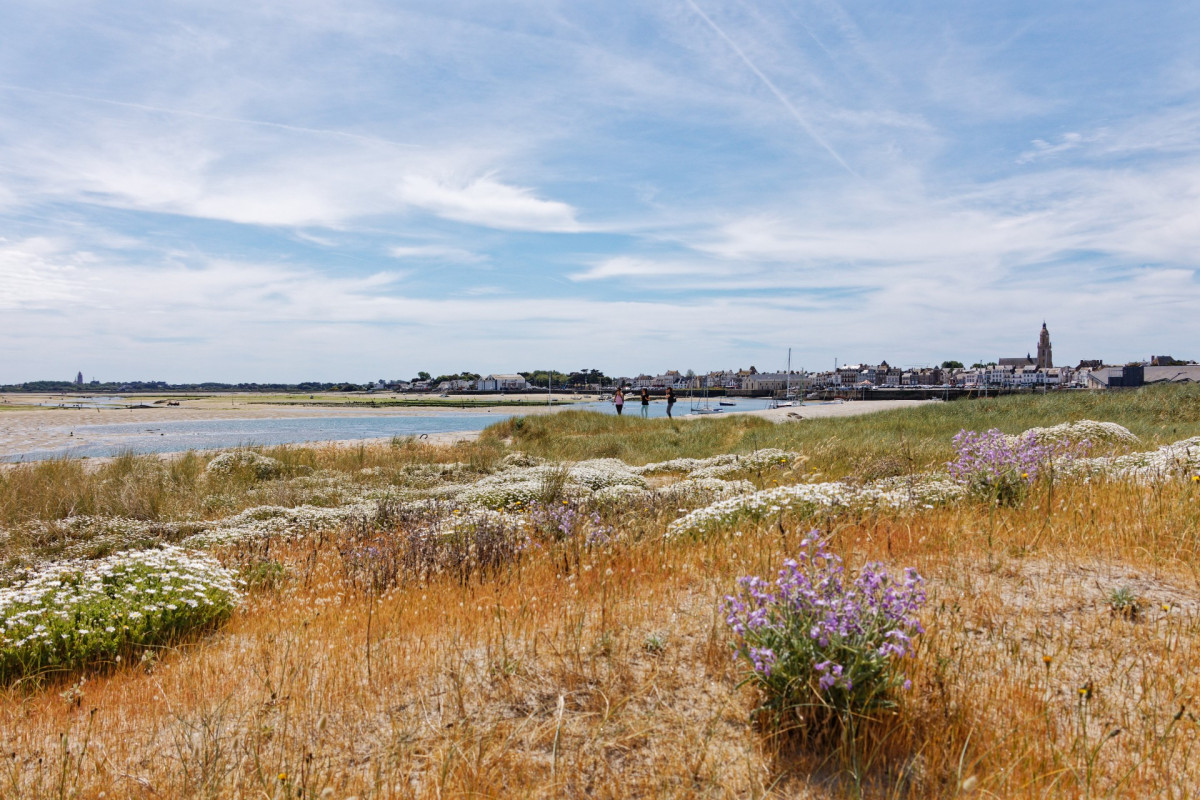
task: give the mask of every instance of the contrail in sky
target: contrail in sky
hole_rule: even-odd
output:
[[[708,16],[697,5],[693,0],[687,0],[688,4],[694,11],[699,16],[733,49],[743,62],[776,97],[811,138],[824,149],[851,175],[859,177],[830,144],[820,135],[780,89],[754,64],[737,44]]]
[[[405,148],[421,148],[421,145],[399,142],[376,137],[336,130],[306,127],[253,119],[220,116],[185,110],[167,108],[125,101],[114,100],[58,91],[6,84],[0,84],[0,90],[37,94],[132,109],[141,111],[194,118],[211,121],[273,128],[293,132],[326,136],[341,137]]]

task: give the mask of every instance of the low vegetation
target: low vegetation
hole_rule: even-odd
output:
[[[69,460],[17,465],[0,471],[0,752],[0,796],[527,797],[898,797],[1193,796],[1200,791],[1197,650],[1200,639],[1200,392],[1163,387],[1126,393],[1024,397],[930,405],[917,410],[773,425],[746,416],[694,422],[629,419],[575,412],[505,421],[473,443],[437,449],[407,439],[376,447],[271,448],[163,459],[127,455],[98,465]]]

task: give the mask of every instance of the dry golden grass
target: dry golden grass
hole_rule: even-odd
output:
[[[930,582],[925,635],[909,672],[915,686],[891,716],[859,722],[856,740],[818,749],[775,736],[750,721],[756,698],[739,681],[719,603],[740,574],[771,574],[808,529],[804,521],[782,520],[703,541],[662,541],[670,512],[626,519],[622,541],[577,557],[551,546],[531,553],[505,574],[462,585],[449,579],[399,587],[378,598],[354,594],[343,578],[335,539],[296,541],[272,554],[286,564],[289,578],[279,589],[257,591],[227,627],[202,641],[164,652],[152,665],[117,665],[62,696],[69,684],[9,688],[0,698],[0,797],[726,797],[1194,797],[1200,789],[1194,697],[1200,691],[1197,550],[1200,545],[1200,490],[1190,484],[1152,487],[1101,482],[1068,486],[1014,509],[972,505],[843,519],[830,531],[835,549],[853,566],[869,558],[918,569]],[[1110,608],[1109,599],[1122,587],[1141,602],[1136,615]]]

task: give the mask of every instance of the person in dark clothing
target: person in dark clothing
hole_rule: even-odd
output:
[[[666,391],[666,409],[668,418],[672,418],[672,412],[676,399],[673,388],[668,387]]]
[[[648,418],[648,413],[650,400],[648,390],[647,388],[642,388],[640,393],[641,405],[641,414],[642,418]]]

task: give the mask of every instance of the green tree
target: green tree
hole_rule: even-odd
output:
[[[950,369],[963,368],[964,366],[963,362],[953,360],[942,361],[941,368],[946,369]]]

